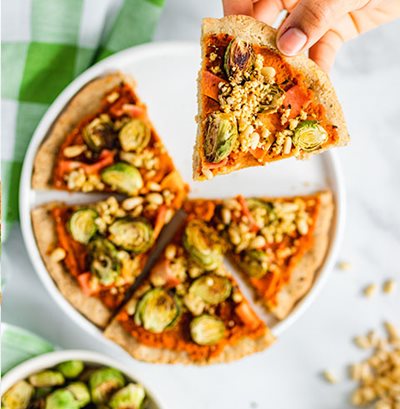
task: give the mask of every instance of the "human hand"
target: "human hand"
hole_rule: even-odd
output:
[[[324,71],[329,71],[334,61],[336,55],[343,43],[367,31],[400,17],[400,0],[322,0],[318,1],[308,0],[223,0],[224,15],[239,14],[252,16],[270,25],[274,23],[280,12],[286,10],[288,15],[279,28],[277,38],[277,46],[282,53],[289,56],[297,54],[305,50],[309,50],[309,57],[315,61]]]

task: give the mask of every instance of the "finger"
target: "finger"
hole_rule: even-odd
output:
[[[252,16],[253,14],[253,1],[251,0],[223,0],[223,5],[224,15],[247,15]]]
[[[284,10],[284,6],[282,0],[260,0],[254,4],[254,17],[259,20],[271,25],[275,22],[280,12]]]
[[[335,60],[337,53],[343,44],[344,40],[339,33],[330,29],[326,34],[322,36],[320,40],[314,45],[310,48],[309,53],[309,57],[325,71],[329,72]]]
[[[361,0],[322,0],[317,2],[313,0],[301,0],[284,22],[279,30],[277,44],[280,51],[287,55],[294,55],[315,44],[329,29],[334,23],[352,9],[359,8],[361,4]],[[369,0],[363,0],[365,4]]]

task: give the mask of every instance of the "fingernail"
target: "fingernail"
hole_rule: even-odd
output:
[[[285,55],[292,56],[300,52],[306,43],[307,41],[307,37],[305,33],[299,29],[295,28],[290,28],[279,37],[277,44],[280,51]]]

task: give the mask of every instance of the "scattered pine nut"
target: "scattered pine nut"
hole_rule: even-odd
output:
[[[391,294],[395,292],[397,285],[397,284],[394,280],[390,279],[386,281],[385,281],[383,285],[383,291],[388,294]]]
[[[323,373],[323,375],[326,381],[332,384],[334,384],[338,383],[338,379],[335,374],[334,374],[330,371],[329,370],[325,370]]]
[[[370,284],[363,291],[365,296],[369,298],[376,294],[377,289],[377,285],[375,284]]]
[[[50,258],[51,256],[52,261],[57,262],[61,261],[66,257],[66,253],[64,249],[60,247],[56,247],[52,252]]]
[[[348,271],[352,269],[352,266],[350,262],[344,261],[342,261],[338,263],[338,268],[343,271]]]
[[[357,346],[358,347],[362,349],[367,349],[371,347],[370,343],[367,337],[363,336],[358,336],[354,338],[354,342]]]

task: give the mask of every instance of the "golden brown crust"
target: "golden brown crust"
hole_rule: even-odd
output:
[[[282,287],[280,291],[277,295],[276,303],[268,305],[269,310],[279,319],[284,319],[290,313],[297,302],[310,290],[319,267],[321,266],[326,254],[329,242],[329,232],[334,210],[334,206],[331,192],[322,192],[317,194],[320,200],[321,206],[317,218],[314,233],[314,240],[312,248],[305,253],[291,274],[290,280],[286,285]]]
[[[205,61],[205,44],[204,39],[207,35],[214,34],[227,34],[232,36],[239,37],[248,42],[256,45],[269,47],[272,51],[280,55],[288,63],[304,75],[307,86],[313,91],[317,101],[323,105],[326,109],[327,121],[337,126],[337,132],[339,139],[335,145],[338,146],[346,145],[349,141],[349,137],[342,109],[332,84],[327,74],[322,70],[310,59],[303,55],[299,55],[294,57],[287,57],[280,53],[276,46],[276,30],[265,24],[251,17],[238,15],[240,16],[227,16],[220,19],[209,18],[203,19],[201,44],[202,46],[202,65]],[[207,170],[199,171],[199,167],[201,160],[199,153],[202,148],[201,144],[204,127],[200,89],[200,78],[204,65],[199,72],[198,85],[198,99],[199,113],[197,117],[198,126],[197,137],[193,155],[193,176],[195,180],[203,180],[207,179]],[[231,166],[218,169],[218,174],[225,174],[246,167],[260,165],[255,159],[248,158],[244,161],[239,161]],[[330,147],[325,147],[314,151],[312,154],[321,153]],[[311,154],[302,154],[301,159],[307,158]]]
[[[31,214],[33,229],[38,248],[47,270],[61,293],[70,304],[91,321],[99,327],[104,328],[108,323],[112,315],[112,311],[107,308],[98,298],[86,296],[83,292],[78,284],[68,271],[62,262],[57,262],[52,259],[51,252],[57,245],[57,239],[55,222],[50,212],[50,210],[61,203],[54,202],[43,206],[41,206],[33,210]]]
[[[55,121],[49,131],[47,136],[39,148],[34,162],[34,166],[32,178],[32,187],[35,189],[48,189],[52,188],[52,180],[55,163],[60,147],[69,133],[86,117],[96,112],[101,106],[102,100],[106,94],[123,81],[133,84],[133,80],[127,76],[119,72],[115,72],[95,79],[84,86],[71,100]]]
[[[220,354],[214,357],[200,361],[191,359],[187,352],[183,351],[174,351],[162,348],[157,348],[144,345],[128,333],[115,318],[104,332],[105,336],[118,344],[136,359],[153,363],[161,363],[176,364],[174,363],[203,365],[219,363],[225,363],[236,360],[248,355],[264,350],[274,342],[274,337],[268,329],[265,335],[256,339],[252,339],[248,337],[243,338],[234,345],[227,345]]]

